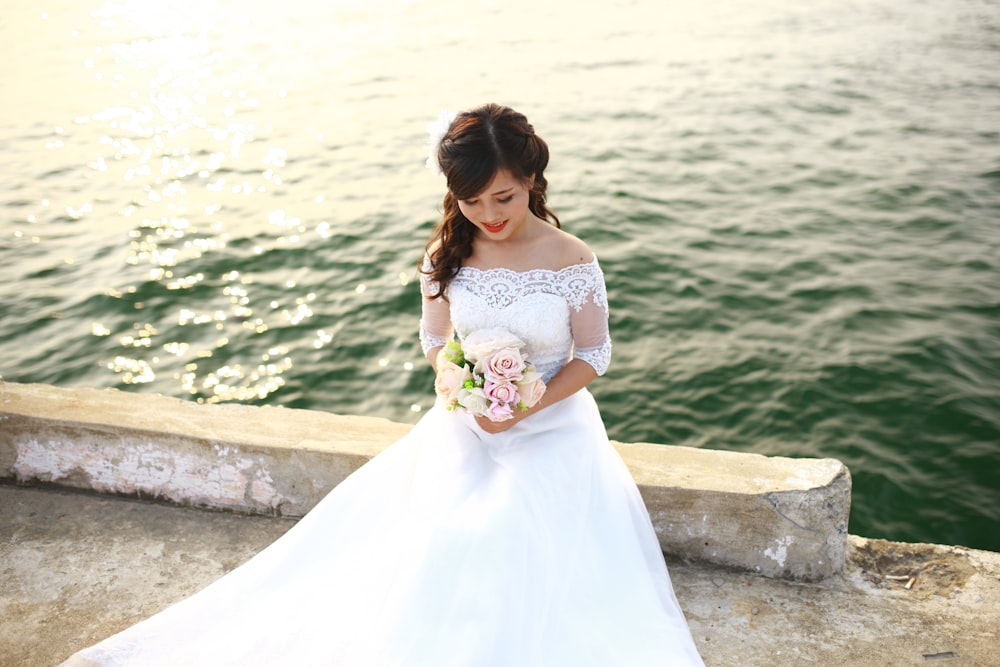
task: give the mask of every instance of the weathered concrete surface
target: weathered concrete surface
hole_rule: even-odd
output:
[[[0,383],[0,477],[54,482],[69,487],[160,498],[184,504],[259,513],[301,517],[333,487],[380,450],[410,430],[408,426],[381,419],[342,416],[313,411],[238,405],[203,405],[155,395],[144,395],[107,390],[67,389],[37,384]]]
[[[647,444],[616,444],[641,491],[664,550],[672,555],[750,570],[770,576],[808,581],[818,580],[838,572],[844,564],[851,497],[851,479],[846,467],[837,460],[795,459],[752,454]]]
[[[698,563],[670,562],[674,587],[708,667],[798,665],[825,667],[904,665],[987,666],[1000,664],[1000,554],[942,546],[901,544],[850,537],[845,571],[820,583],[795,583]],[[166,504],[58,489],[0,485],[0,666],[51,667],[83,647],[104,638],[193,593],[241,563],[293,525],[292,519],[182,508]],[[915,580],[910,589],[903,588],[911,575]]]
[[[408,426],[381,419],[343,416],[313,411],[231,405],[200,405],[165,397],[103,390],[63,389],[50,386],[0,383],[0,479],[49,482],[76,488],[170,500],[180,504],[295,517],[302,516],[336,484],[371,457],[409,431]],[[769,576],[810,581],[836,574],[844,564],[850,503],[850,475],[842,463],[829,459],[794,459],[659,445],[614,443],[640,487],[664,551],[676,557],[741,568]]]

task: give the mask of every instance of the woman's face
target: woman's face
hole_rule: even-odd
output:
[[[505,170],[500,170],[483,192],[473,198],[458,201],[459,207],[463,215],[479,229],[481,238],[498,241],[506,240],[516,236],[521,232],[530,216],[529,205],[529,197],[531,182],[525,183],[517,179]]]

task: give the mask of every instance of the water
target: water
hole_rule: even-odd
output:
[[[1000,6],[975,0],[766,2],[610,2],[580,10],[573,2],[298,2],[91,0],[14,1],[0,20],[0,163],[4,174],[0,197],[0,375],[6,380],[154,392],[200,401],[241,401],[415,421],[431,403],[431,377],[415,340],[419,306],[414,267],[438,214],[443,182],[424,167],[425,125],[443,108],[465,108],[493,99],[525,111],[553,149],[550,202],[565,225],[596,249],[609,280],[615,353],[611,372],[593,385],[613,438],[784,455],[835,457],[849,465],[856,485],[850,531],[869,536],[1000,549],[1000,230]]]

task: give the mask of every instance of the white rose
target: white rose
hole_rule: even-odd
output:
[[[521,348],[524,344],[518,337],[503,329],[483,329],[475,331],[466,336],[461,344],[466,360],[474,362],[502,348]]]
[[[461,388],[458,393],[458,404],[464,407],[474,415],[480,416],[486,414],[490,404],[490,401],[485,396],[482,388],[476,387],[471,389]]]

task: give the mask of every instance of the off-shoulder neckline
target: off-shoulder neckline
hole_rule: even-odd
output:
[[[598,260],[595,253],[589,261],[571,264],[559,269],[537,268],[520,270],[512,269],[505,267],[494,267],[485,269],[471,266],[463,266],[459,268],[459,272],[468,270],[482,274],[485,273],[498,272],[521,275],[542,272],[547,274],[556,275],[576,269],[581,268],[586,268],[598,265]]]

